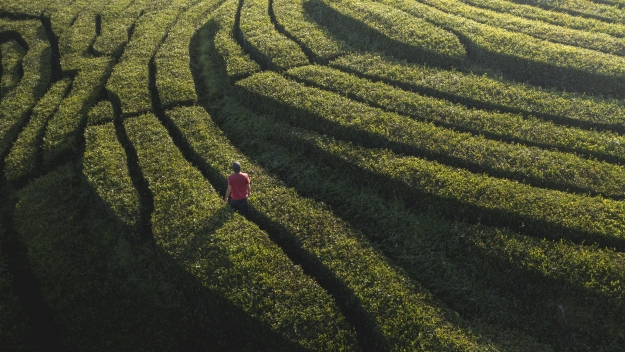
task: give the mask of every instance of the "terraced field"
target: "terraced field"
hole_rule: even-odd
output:
[[[141,351],[155,350],[214,351],[625,351],[625,1],[422,0],[2,0],[0,10],[0,350]],[[249,216],[234,213],[223,201],[231,161],[239,160],[253,182]]]

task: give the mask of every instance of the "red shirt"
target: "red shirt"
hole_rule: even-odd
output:
[[[247,173],[232,173],[228,178],[228,185],[230,185],[232,190],[231,193],[231,199],[236,200],[244,199],[248,197],[248,185],[251,184]]]

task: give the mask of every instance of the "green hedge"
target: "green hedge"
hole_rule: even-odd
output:
[[[548,0],[515,0],[516,3],[531,5],[541,8],[547,9],[553,12],[563,12],[582,17],[586,17],[598,19],[605,22],[610,23],[614,22],[621,23],[625,20],[625,12],[617,6],[612,6],[605,3],[608,0],[594,1],[560,0],[562,1],[554,2]]]
[[[263,72],[237,82],[240,96],[250,107],[268,113],[277,114],[292,123],[343,139],[353,141],[369,147],[390,148],[399,153],[407,153],[440,160],[452,165],[469,168],[477,172],[484,172],[529,183],[563,190],[572,189],[579,192],[588,192],[617,197],[623,197],[625,173],[621,166],[584,159],[571,154],[489,140],[481,136],[475,136],[435,126],[431,123],[417,121],[394,113],[390,113],[355,102],[336,94],[314,88],[310,88],[271,72]]]
[[[305,6],[309,6],[312,2],[305,0],[274,0],[272,9],[276,19],[277,24],[282,27],[285,32],[296,40],[301,45],[303,50],[308,50],[315,62],[326,62],[332,58],[351,50],[351,48],[342,40],[333,36],[327,29],[315,22],[314,17],[306,11]]]
[[[625,107],[621,100],[600,98],[581,94],[554,91],[498,78],[485,74],[481,75],[431,69],[418,65],[414,65],[388,59],[375,55],[350,54],[331,61],[330,66],[376,80],[382,80],[393,85],[401,86],[406,89],[419,91],[481,109],[517,112],[526,115],[533,115],[556,122],[585,128],[608,129],[625,134]]]
[[[566,328],[552,317],[559,312],[553,301],[563,303],[568,323],[591,336],[595,345],[608,345],[622,333],[618,327],[624,325],[621,302],[623,279],[621,254],[591,246],[537,239],[502,229],[468,225],[445,220],[431,211],[421,212],[415,209],[429,208],[427,199],[402,192],[403,200],[382,180],[348,164],[302,136],[311,136],[309,132],[292,128],[269,117],[250,114],[238,114],[236,119],[230,119],[220,126],[230,136],[245,136],[234,139],[245,153],[285,180],[300,193],[331,205],[338,215],[349,221],[376,243],[379,248],[448,305],[471,323],[471,327],[491,336],[491,340],[502,350],[513,350],[522,346],[527,350],[542,350],[545,346],[528,347],[531,342],[523,338],[523,333],[550,344],[566,335]],[[606,317],[603,322],[587,318],[593,315]],[[507,330],[501,337],[496,331]],[[607,334],[606,325],[614,327]],[[356,187],[359,192],[349,192]]]
[[[260,65],[250,58],[237,41],[236,36],[240,35],[240,30],[235,28],[235,20],[238,8],[238,1],[234,0],[227,0],[215,13],[214,18],[210,20],[202,29],[200,42],[204,43],[202,51],[202,57],[212,55],[216,52],[219,57],[212,60],[223,60],[228,77],[234,81],[260,70]]]
[[[283,183],[265,172],[234,148],[202,108],[181,108],[167,112],[196,156],[196,162],[201,165],[210,178],[224,184],[232,160],[240,160],[245,169],[252,171],[253,195],[250,199],[251,212],[250,218],[279,237],[302,246],[297,255],[308,258],[309,270],[317,271],[318,280],[329,281],[330,287],[339,283],[345,288],[329,287],[339,292],[334,295],[359,316],[363,331],[369,336],[360,336],[371,348],[389,350],[438,350],[442,349],[461,350],[484,349],[487,345],[480,345],[472,335],[457,325],[453,314],[440,307],[420,285],[413,282],[389,263],[351,226],[335,216],[323,204],[302,197]],[[227,104],[219,119],[230,120],[244,119],[249,112],[237,106]],[[241,139],[248,139],[242,134]]]
[[[570,29],[555,25],[547,24],[541,21],[534,21],[520,18],[512,15],[499,13],[493,11],[480,9],[473,6],[467,5],[462,1],[456,0],[443,0],[439,1],[425,0],[421,0],[422,2],[430,5],[442,11],[481,23],[513,32],[523,33],[539,39],[543,39],[547,41],[575,46],[621,56],[625,56],[625,40],[605,34],[601,34],[584,31]]]
[[[43,160],[45,168],[50,168],[69,156],[80,151],[82,136],[82,130],[86,124],[88,111],[97,100],[111,72],[114,63],[114,59],[106,57],[100,58],[72,58],[71,63],[65,61],[65,65],[81,68],[73,82],[71,92],[62,102],[55,114],[49,121],[44,138],[43,149]]]
[[[101,14],[101,32],[93,44],[94,52],[100,55],[105,55],[119,57],[123,54],[122,50],[128,41],[130,32],[139,17],[143,12],[150,0],[139,0],[131,1],[127,0],[125,1],[115,1],[109,4]]]
[[[72,26],[64,32],[62,36],[59,37],[59,51],[61,56],[70,55],[86,56],[89,49],[96,39],[96,15],[98,12],[100,6],[96,6],[99,2],[94,3],[94,8],[90,8],[89,11],[85,11],[78,14],[74,20]]]
[[[87,127],[85,131],[86,148],[83,158],[84,173],[88,182],[113,212],[117,218],[136,232],[139,228],[139,194],[132,184],[126,163],[127,159],[124,149],[117,139],[114,123],[110,122],[103,125]]]
[[[132,115],[152,110],[152,104],[149,86],[149,63],[169,29],[175,22],[181,10],[177,8],[172,8],[164,11],[147,13],[140,18],[129,42],[126,46],[124,53],[119,62],[115,66],[106,86],[108,91],[117,95],[121,103],[123,116]]]
[[[413,0],[398,2],[390,0],[378,0],[401,9],[419,18],[424,19],[463,37],[470,59],[466,64],[495,69],[515,79],[535,84],[558,87],[559,89],[598,94],[606,94],[622,97],[625,86],[625,58],[586,49],[548,42],[522,34],[509,31],[445,13],[432,7]]]
[[[10,41],[0,44],[0,64],[2,68],[2,75],[0,78],[0,99],[8,94],[11,90],[15,88],[21,79],[22,69],[22,58],[26,53],[25,49],[16,41]]]
[[[42,97],[47,89],[51,79],[51,73],[49,65],[51,52],[43,26],[37,21],[0,21],[0,32],[7,31],[16,31],[27,42],[28,51],[22,59],[22,63],[24,74],[21,80],[14,89],[0,101],[0,156],[6,156],[19,131],[26,124],[30,111],[38,99]]]
[[[98,103],[92,107],[87,116],[87,125],[99,125],[108,123],[113,122],[115,118],[114,114],[114,110],[111,102],[105,100]]]
[[[437,123],[477,134],[483,134],[490,138],[535,145],[548,149],[555,148],[561,151],[573,152],[597,158],[619,162],[625,161],[625,140],[617,133],[590,131],[572,127],[561,126],[532,117],[526,118],[519,114],[501,113],[472,109],[443,99],[433,98],[395,88],[382,82],[373,82],[328,67],[318,66],[305,66],[284,72],[286,76],[319,88],[329,90],[383,109],[410,116],[423,121],[433,121]]]
[[[625,25],[618,23],[601,21],[597,19],[572,15],[556,11],[545,10],[538,7],[520,4],[504,0],[461,0],[466,4],[505,13],[519,17],[526,18],[565,27],[584,31],[608,34],[620,38],[625,37]]]
[[[344,40],[349,44],[361,50],[383,52],[399,59],[404,59],[413,62],[426,62],[435,66],[448,65],[458,65],[466,55],[465,48],[454,34],[440,27],[392,7],[377,3],[352,0],[335,1],[319,0],[313,0],[306,5],[309,14],[315,17],[316,21],[326,27],[335,35]]]
[[[345,324],[331,297],[292,263],[270,239],[256,226],[237,214],[233,216],[230,209],[197,169],[193,168],[176,149],[164,128],[153,115],[144,115],[137,118],[126,120],[125,125],[129,137],[137,151],[140,166],[154,197],[154,211],[151,216],[152,230],[157,244],[209,288],[220,292],[234,303],[287,339],[296,342],[305,348],[315,350],[353,349],[354,335]]]
[[[39,160],[41,156],[41,144],[48,120],[53,116],[61,101],[67,94],[72,82],[68,79],[64,79],[51,86],[44,96],[33,109],[29,122],[19,135],[18,138],[12,146],[9,154],[5,159],[5,166],[4,173],[8,181],[14,181],[21,180],[36,174]]]
[[[357,165],[365,171],[380,175],[389,180],[389,186],[397,185],[396,195],[411,194],[413,199],[429,195],[433,202],[440,202],[439,211],[453,217],[462,214],[465,219],[477,219],[483,216],[483,221],[503,226],[510,226],[524,233],[553,238],[565,238],[578,242],[598,242],[601,246],[612,247],[622,250],[625,246],[625,216],[623,212],[625,203],[596,197],[592,197],[536,188],[510,181],[473,173],[413,157],[403,157],[386,150],[366,149],[349,144],[333,143],[323,147],[344,161]],[[322,143],[324,139],[316,139],[315,143]]]
[[[213,324],[209,319],[219,317],[212,313],[219,300],[218,296],[204,293],[185,271],[180,269],[157,250],[137,244],[128,228],[103,205],[97,192],[89,186],[78,165],[64,165],[30,183],[19,192],[19,203],[15,212],[15,230],[28,249],[28,262],[40,285],[41,296],[53,315],[60,334],[56,337],[63,348],[80,351],[103,351],[174,350],[184,345],[196,350],[225,350],[216,339],[208,337],[205,331],[209,328],[227,338],[227,332],[220,328],[219,323],[227,323],[222,319]],[[245,326],[245,318],[230,311]]]
[[[262,66],[272,70],[276,70],[281,71],[296,66],[305,65],[309,63],[308,59],[297,44],[281,33],[277,31],[269,15],[269,6],[270,0],[244,0],[241,5],[240,12],[239,28],[234,29],[240,31],[243,48]]]
[[[156,72],[156,84],[163,107],[167,108],[179,104],[188,104],[197,101],[194,82],[190,68],[190,42],[192,37],[214,9],[221,4],[223,0],[215,0],[197,3],[186,11],[169,31],[164,41],[160,47],[155,57]]]

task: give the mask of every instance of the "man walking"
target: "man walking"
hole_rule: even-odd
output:
[[[232,208],[236,210],[242,215],[247,215],[248,208],[247,199],[251,193],[251,184],[247,173],[240,173],[241,167],[240,162],[233,162],[232,166],[234,173],[228,177],[228,185],[225,196],[225,200]]]

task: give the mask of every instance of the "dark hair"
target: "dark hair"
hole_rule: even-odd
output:
[[[236,162],[233,162],[232,166],[233,170],[235,173],[239,173],[241,169],[241,167],[240,163],[235,161]]]

